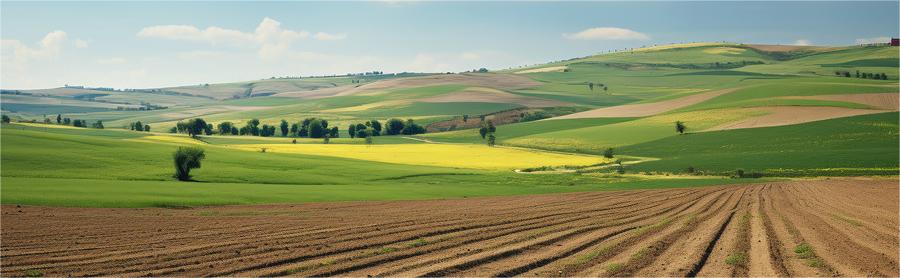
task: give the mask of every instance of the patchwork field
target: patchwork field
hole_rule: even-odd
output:
[[[632,49],[498,71],[482,69],[456,73],[369,73],[324,77],[283,77],[228,83],[141,89],[84,88],[72,86],[37,90],[3,89],[0,105],[5,122],[0,125],[1,276],[464,276],[469,277],[548,276],[899,276],[898,232],[900,153],[899,52],[888,46],[833,47],[692,43]]]
[[[4,205],[2,218],[4,277],[38,272],[50,276],[355,276],[821,276],[898,276],[898,188],[895,180],[834,179],[660,190],[647,190],[423,201],[322,203],[294,205],[206,207],[190,209],[72,209]]]

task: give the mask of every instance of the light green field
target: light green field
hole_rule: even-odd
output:
[[[791,98],[824,95],[897,93],[900,53],[892,47],[801,47],[789,52],[765,52],[743,44],[704,43],[684,45],[670,45],[586,57],[490,74],[502,81],[505,74],[537,81],[529,86],[493,82],[486,91],[567,102],[566,113],[629,104],[651,104],[718,89],[737,88],[733,92],[670,111],[645,117],[545,120],[499,125],[495,134],[499,147],[488,147],[476,128],[410,136],[379,136],[370,147],[363,139],[348,139],[346,126],[371,120],[412,119],[422,125],[467,115],[471,118],[523,107],[513,102],[461,99],[455,102],[434,103],[421,100],[487,86],[471,80],[457,83],[416,81],[415,86],[379,87],[316,98],[269,96],[278,93],[310,90],[360,84],[420,75],[275,79],[167,88],[152,92],[115,92],[65,88],[27,91],[3,95],[3,113],[17,119],[43,120],[44,115],[105,122],[106,130],[50,127],[38,124],[3,124],[0,141],[3,170],[0,202],[68,206],[126,207],[277,203],[320,201],[421,199],[708,185],[749,181],[725,178],[738,168],[772,177],[897,175],[898,130],[897,111],[784,126],[705,132],[709,128],[765,114],[758,107],[820,106],[865,109],[874,108],[858,102]],[[276,125],[283,119],[293,124],[309,117],[323,118],[340,129],[340,136],[324,146],[322,139],[212,135],[196,140],[164,133],[178,122],[199,117],[214,125],[227,120],[241,126],[250,119],[259,119],[261,124]],[[192,172],[197,182],[174,182],[170,157],[176,146],[185,144],[203,146],[208,154],[202,168]],[[119,104],[172,104],[168,109],[148,111],[109,111]],[[835,71],[887,73],[889,81],[835,76]],[[151,125],[153,134],[120,130],[136,120]],[[689,134],[677,135],[674,122],[686,122]],[[599,158],[607,148],[614,148],[614,159]],[[516,72],[555,66],[554,71]],[[620,167],[612,163],[620,158],[630,164]],[[684,173],[689,166],[705,175]],[[516,173],[511,169],[524,169],[538,173]]]

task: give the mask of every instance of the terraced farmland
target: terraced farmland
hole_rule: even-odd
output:
[[[3,276],[22,275],[27,271],[51,275],[98,276],[451,276],[698,276],[893,276],[898,275],[898,186],[894,179],[830,179],[656,190],[642,190],[446,200],[319,203],[288,205],[203,207],[188,209],[81,209],[3,205]]]

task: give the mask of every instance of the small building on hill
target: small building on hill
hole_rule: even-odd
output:
[[[900,46],[900,38],[892,38],[890,42],[890,45],[893,46]]]

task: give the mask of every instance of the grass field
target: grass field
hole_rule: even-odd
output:
[[[4,113],[19,119],[43,120],[44,114],[94,121],[103,119],[106,130],[27,124],[2,125],[3,204],[16,203],[73,206],[145,206],[282,203],[315,201],[421,199],[667,187],[746,182],[723,178],[738,169],[773,176],[897,175],[897,112],[835,119],[787,126],[704,132],[711,128],[768,114],[763,108],[819,107],[876,108],[852,99],[816,99],[803,97],[897,92],[897,53],[886,47],[800,47],[788,52],[766,51],[753,45],[705,43],[663,46],[586,57],[532,67],[556,67],[553,71],[520,69],[477,75],[444,75],[406,80],[415,74],[365,77],[353,84],[350,77],[282,79],[174,87],[144,92],[103,91],[68,88],[22,91],[4,95]],[[370,146],[362,139],[347,138],[346,125],[391,118],[412,119],[423,125],[466,115],[473,117],[522,107],[516,104],[460,101],[435,103],[422,100],[462,92],[474,88],[490,88],[482,91],[567,102],[574,112],[628,104],[652,104],[719,89],[739,89],[698,103],[641,117],[549,119],[500,125],[495,133],[499,147],[488,147],[476,128],[409,136],[380,136]],[[178,122],[199,117],[214,125],[227,120],[241,125],[252,118],[273,126],[283,119],[293,123],[308,117],[324,118],[339,128],[341,137],[322,145],[322,139],[212,135],[197,140],[164,133]],[[195,145],[207,149],[203,167],[192,172],[197,182],[173,182],[171,154],[179,145]],[[888,72],[889,80],[836,77],[834,71]],[[167,104],[167,109],[147,111],[95,110],[142,103]],[[152,126],[153,134],[118,130],[137,120]],[[675,121],[686,122],[688,134],[676,135]],[[519,174],[511,169],[550,170],[539,174]],[[629,163],[619,175],[613,162],[620,159]],[[688,167],[712,176],[683,175]],[[614,148],[614,159],[599,157],[608,148]]]

